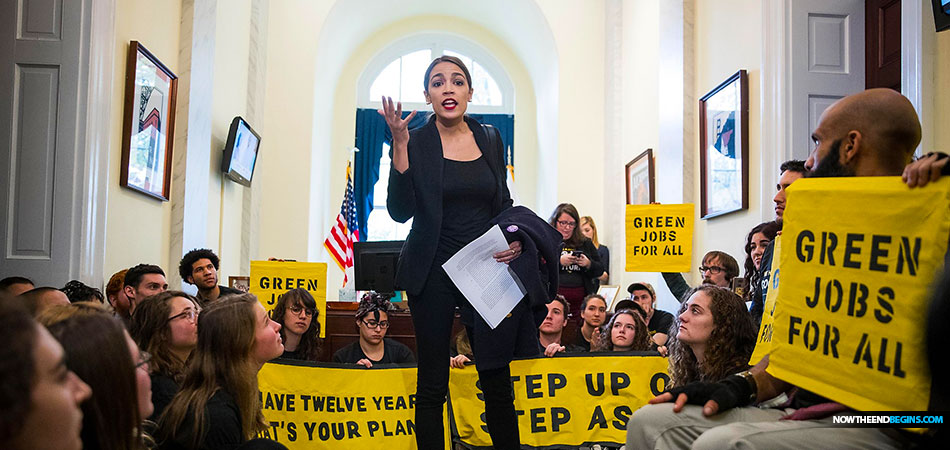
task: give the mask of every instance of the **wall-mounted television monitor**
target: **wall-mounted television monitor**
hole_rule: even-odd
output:
[[[355,290],[362,291],[373,291],[390,296],[399,289],[395,284],[395,274],[400,254],[404,241],[369,241],[354,243],[354,276]]]
[[[950,29],[950,0],[932,0],[936,30],[937,32]]]
[[[259,136],[244,119],[239,116],[232,119],[222,161],[222,171],[232,180],[246,186],[250,186],[258,155],[261,140]]]

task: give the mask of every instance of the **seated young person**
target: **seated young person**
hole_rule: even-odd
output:
[[[568,345],[562,344],[562,336],[563,330],[567,324],[567,318],[570,312],[569,305],[566,299],[562,295],[557,295],[551,302],[547,304],[548,313],[539,328],[539,340],[545,356],[554,356],[556,353],[568,351]],[[573,351],[574,346],[570,345]]]
[[[755,346],[756,332],[753,328],[751,319],[741,298],[728,289],[712,286],[701,286],[688,293],[688,299],[681,307],[668,342],[670,386],[677,386],[696,381],[718,381],[730,375],[747,369],[749,359]]]
[[[67,366],[92,388],[92,397],[82,404],[83,416],[81,437],[84,449],[145,449],[145,437],[143,421],[152,414],[151,389],[149,374],[149,354],[141,352],[124,327],[121,321],[110,314],[104,306],[88,302],[81,302],[76,304],[53,307],[44,312],[39,318],[64,348]]]
[[[161,449],[189,449],[222,450],[245,449],[257,444],[253,438],[268,427],[263,416],[257,377],[259,371],[266,362],[281,355],[283,351],[279,330],[280,325],[273,321],[253,294],[228,295],[212,303],[199,315],[197,345],[184,373],[180,389],[161,417],[155,437]]]
[[[578,331],[575,336],[575,340],[569,344],[577,347],[581,351],[590,351],[594,334],[599,332],[599,328],[605,321],[607,314],[607,308],[606,301],[601,295],[595,294],[591,294],[583,299],[581,313],[582,323]]]
[[[748,281],[749,288],[745,291],[744,301],[751,301],[753,296],[752,291],[756,289],[760,281],[760,269],[765,252],[781,228],[778,222],[774,221],[764,222],[754,227],[747,236],[745,246],[746,258],[744,263],[745,277]]]
[[[271,312],[271,318],[281,326],[280,332],[284,346],[284,352],[280,358],[313,361],[317,361],[321,353],[320,324],[318,320],[319,314],[315,300],[306,289],[296,288],[288,291],[278,297],[277,305]]]
[[[598,352],[645,351],[650,349],[651,340],[643,317],[644,313],[636,303],[630,304],[631,308],[618,309],[594,340],[591,351]]]
[[[734,258],[726,253],[721,251],[710,251],[703,256],[702,265],[699,269],[703,278],[702,285],[713,285],[723,287],[730,287],[732,279],[739,275],[739,268],[738,264]],[[685,299],[686,292],[690,290],[690,287],[681,273],[671,273],[665,272],[661,274],[674,297],[682,303]]]
[[[0,348],[0,387],[0,448],[14,450],[79,450],[84,446],[80,436],[83,414],[79,406],[91,396],[91,388],[67,367],[63,348],[44,327],[36,322],[22,304],[0,293],[0,339],[4,344]]]
[[[356,315],[356,325],[360,333],[359,341],[353,343],[337,351],[333,356],[333,362],[355,364],[370,368],[375,364],[394,364],[415,362],[415,358],[411,350],[405,345],[393,340],[385,338],[389,325],[388,313],[392,308],[391,302],[386,298],[374,292],[367,292],[361,300]]]
[[[145,299],[137,307],[130,323],[130,334],[140,347],[152,356],[149,363],[154,411],[149,419],[155,423],[178,391],[186,362],[197,344],[197,322],[200,309],[195,298],[188,294],[180,291],[166,291]]]
[[[643,282],[630,284],[627,289],[631,296],[630,299],[638,305],[644,312],[648,330],[651,336],[651,340],[658,346],[662,346],[666,344],[668,338],[669,330],[673,323],[674,318],[671,313],[661,310],[656,309],[656,298],[655,291],[651,284]],[[617,308],[620,309],[619,302]]]

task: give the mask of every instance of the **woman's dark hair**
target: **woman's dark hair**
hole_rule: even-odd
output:
[[[737,371],[748,367],[748,362],[755,345],[756,335],[751,319],[743,300],[729,289],[710,285],[703,285],[687,292],[683,298],[687,301],[683,302],[669,331],[669,373],[671,377],[670,387],[679,386],[695,381],[716,382]],[[680,316],[688,308],[688,300],[693,294],[702,291],[710,298],[710,311],[713,317],[714,327],[705,346],[704,363],[700,366],[690,346],[678,340],[678,331],[681,324]]]
[[[436,65],[442,62],[448,62],[458,66],[462,71],[466,79],[469,89],[472,89],[472,79],[469,70],[462,61],[458,57],[447,55],[443,55],[433,60],[425,71],[424,84],[424,91],[428,93],[431,72]]]
[[[295,306],[299,306],[313,311],[312,319],[309,327],[301,337],[297,350],[299,357],[304,360],[316,361],[320,356],[322,349],[322,340],[320,336],[319,310],[313,297],[305,288],[294,288],[279,296],[276,306],[270,313],[271,319],[281,325],[280,334],[282,339],[286,342],[285,326],[284,321],[286,310]]]
[[[85,448],[125,450],[141,447],[142,421],[139,410],[135,372],[136,368],[131,356],[124,327],[119,320],[105,312],[86,309],[76,309],[78,314],[48,325],[48,329],[64,348],[67,367],[92,388],[92,396],[82,404],[83,418],[81,437]]]
[[[638,311],[631,309],[621,309],[613,314],[608,322],[604,325],[597,341],[592,343],[591,351],[613,351],[614,346],[612,340],[611,331],[616,320],[621,315],[628,315],[634,319],[636,331],[634,339],[630,351],[645,351],[650,349],[650,335],[646,324],[642,314],[644,314],[642,310]]]
[[[571,237],[565,240],[565,244],[574,248],[579,248],[587,239],[580,230],[580,217],[576,208],[571,203],[561,203],[556,208],[549,221],[552,227],[557,228],[557,219],[563,214],[568,214],[576,222]]]
[[[389,299],[374,291],[371,291],[364,294],[359,304],[356,315],[357,321],[361,320],[373,311],[388,312],[394,308]]]
[[[777,233],[781,228],[776,221],[772,221],[762,223],[754,227],[748,234],[746,239],[745,248],[746,258],[744,264],[745,271],[744,276],[749,282],[750,289],[746,289],[746,300],[750,297],[751,288],[754,287],[759,280],[758,271],[755,267],[751,254],[753,236],[758,233],[765,235],[770,241],[774,240]]]
[[[67,297],[71,303],[75,303],[85,301],[90,301],[102,303],[104,302],[104,295],[99,289],[91,287],[77,280],[72,280],[60,289]]]
[[[36,364],[34,353],[38,337],[38,325],[19,301],[0,296],[0,339],[3,343],[0,347],[0,405],[4,405],[0,409],[0,447],[19,434],[31,407],[31,394],[36,376]]]
[[[142,350],[151,354],[149,366],[152,371],[171,377],[179,381],[186,361],[182,360],[172,352],[170,347],[171,333],[170,323],[168,318],[171,313],[171,300],[178,297],[184,298],[190,301],[197,312],[199,308],[197,300],[193,296],[181,291],[166,291],[147,298],[137,305],[130,322],[130,334]]]
[[[605,305],[605,307],[608,306],[606,300],[602,295],[594,293],[595,294],[590,294],[584,297],[581,306],[581,310],[579,314],[585,310],[586,310],[588,304],[590,299],[595,298],[600,299]]]

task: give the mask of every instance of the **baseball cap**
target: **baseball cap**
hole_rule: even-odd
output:
[[[647,290],[655,300],[656,298],[655,291],[651,284],[643,282],[637,282],[629,285],[627,289],[628,293],[633,294],[634,291],[639,290]]]

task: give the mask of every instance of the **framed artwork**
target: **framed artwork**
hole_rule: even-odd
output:
[[[648,149],[626,164],[625,170],[626,184],[626,203],[633,205],[643,205],[650,204],[656,201],[655,190],[655,170],[652,149]]]
[[[177,87],[178,77],[137,41],[130,42],[127,66],[120,185],[166,202],[170,195],[170,190]]]
[[[701,98],[699,102],[700,112],[700,144],[701,218],[706,219],[741,210],[748,209],[748,86],[747,71],[739,70],[725,81]]]
[[[229,276],[228,283],[229,287],[236,289],[245,293],[249,292],[250,284],[250,276]]]
[[[600,285],[597,290],[597,294],[603,296],[605,302],[608,306],[608,310],[612,311],[615,303],[618,301],[618,297],[621,290],[619,285]]]

